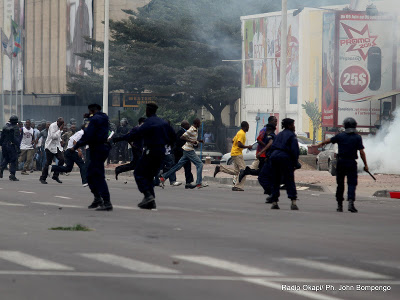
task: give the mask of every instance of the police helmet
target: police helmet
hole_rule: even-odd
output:
[[[357,123],[355,119],[351,117],[346,118],[343,122],[343,125],[345,129],[352,128],[356,129],[355,128],[357,127]]]
[[[13,124],[17,124],[18,122],[18,116],[14,115],[12,115],[9,120],[10,123]]]

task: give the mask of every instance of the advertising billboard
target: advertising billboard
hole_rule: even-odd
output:
[[[246,20],[244,25],[245,53],[245,86],[249,88],[267,88],[280,86],[280,65],[281,47],[280,43],[281,31],[281,16],[270,16],[259,18]],[[287,76],[287,87],[298,87],[299,79],[299,16],[288,15],[288,65],[286,70]]]
[[[91,45],[86,43],[85,37],[93,37],[93,9],[92,0],[67,0],[67,62],[66,60],[67,68],[67,73],[72,74],[70,73],[84,75],[84,68],[90,69],[91,66],[90,61],[76,55],[78,53],[85,53],[91,49]]]

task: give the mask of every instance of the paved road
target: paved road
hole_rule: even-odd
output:
[[[400,245],[399,236],[400,204],[399,200],[364,198],[357,202],[359,214],[336,213],[333,195],[310,191],[300,191],[299,211],[289,211],[289,199],[283,197],[280,211],[273,211],[265,204],[260,188],[252,188],[243,193],[232,192],[229,187],[213,185],[199,190],[186,190],[181,186],[157,190],[158,211],[142,211],[135,208],[141,196],[132,180],[126,185],[121,181],[109,180],[115,210],[111,212],[93,212],[86,208],[92,199],[88,189],[81,186],[77,175],[63,176],[61,185],[49,179],[49,185],[41,185],[38,180],[39,174],[24,176],[18,184],[4,179],[0,181],[0,299],[60,300],[67,299],[169,299],[173,300],[224,299],[400,299]],[[95,230],[90,232],[49,231],[49,227],[70,226],[79,222]],[[368,287],[391,289],[387,291],[359,291]],[[350,290],[340,291],[343,286]]]

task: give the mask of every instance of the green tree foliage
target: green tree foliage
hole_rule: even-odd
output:
[[[315,144],[318,129],[321,127],[322,119],[322,113],[320,110],[317,102],[305,102],[305,104],[302,104],[302,108],[303,108],[310,119],[313,125],[313,144]]]

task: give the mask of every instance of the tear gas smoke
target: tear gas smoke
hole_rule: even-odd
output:
[[[367,162],[371,173],[400,174],[400,109],[397,109],[394,113],[394,119],[392,122],[384,124],[375,136],[370,136],[364,139],[364,145],[367,158]],[[360,169],[364,166],[360,158],[358,164]]]

